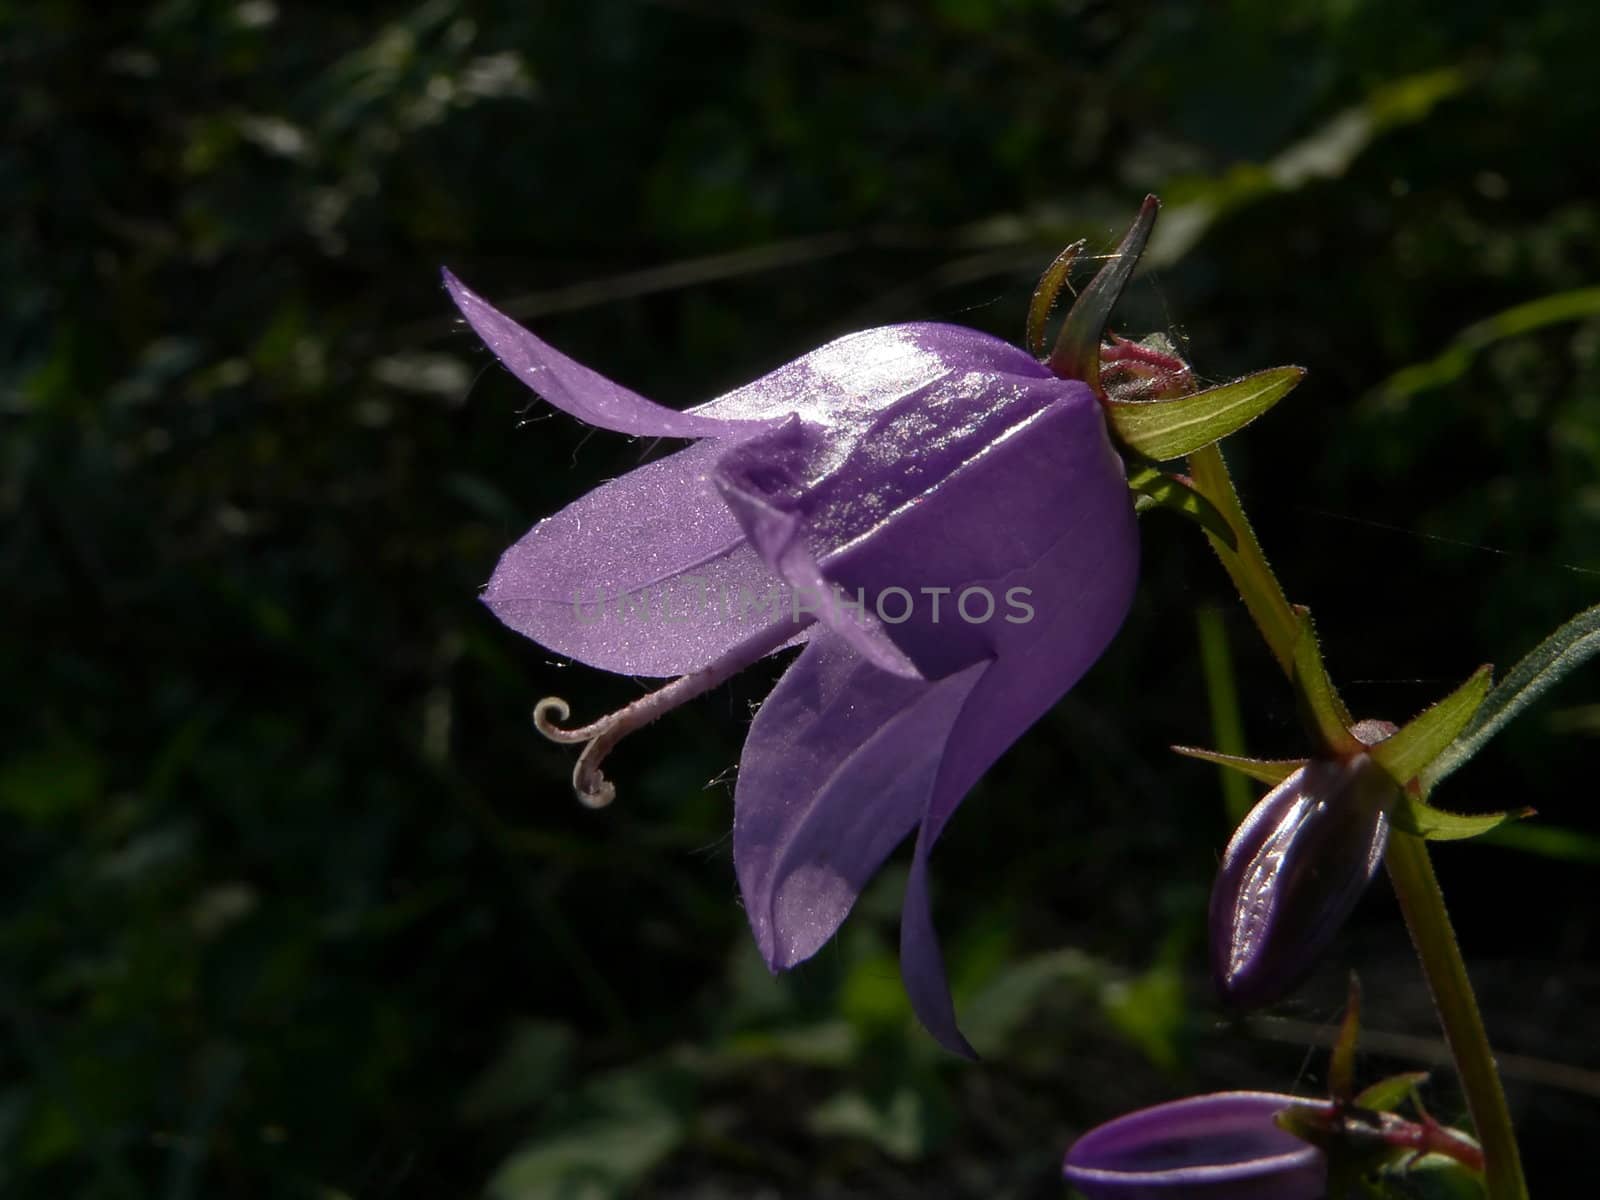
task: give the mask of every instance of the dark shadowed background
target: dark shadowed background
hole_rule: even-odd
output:
[[[787,979],[765,974],[738,908],[729,850],[731,767],[774,662],[627,742],[611,763],[622,798],[602,814],[572,802],[569,753],[534,736],[531,703],[556,690],[589,716],[637,694],[641,684],[562,663],[501,627],[475,599],[502,550],[538,518],[660,448],[586,430],[535,402],[461,327],[437,280],[443,263],[573,355],[670,406],[705,400],[851,328],[906,319],[956,320],[1016,340],[1036,274],[1073,238],[1103,252],[1153,189],[1167,208],[1120,327],[1175,335],[1208,379],[1291,361],[1311,369],[1298,393],[1227,447],[1243,493],[1293,598],[1314,606],[1330,663],[1358,714],[1404,720],[1488,660],[1506,666],[1600,592],[1600,112],[1595,4],[1338,0],[958,0],[766,5],[719,0],[311,5],[290,0],[105,5],[1,2],[0,558],[6,609],[0,724],[0,1191],[22,1197],[582,1198],[1053,1197],[1071,1137],[1124,1108],[1217,1087],[1319,1088],[1348,965],[1367,985],[1366,1076],[1437,1059],[1442,1047],[1387,884],[1377,883],[1318,975],[1272,1014],[1237,1022],[1217,1008],[1204,973],[1203,904],[1230,823],[1216,773],[1165,748],[1214,741],[1196,610],[1217,610],[1252,752],[1285,756],[1306,748],[1287,690],[1197,534],[1166,515],[1146,517],[1141,597],[1114,649],[972,794],[937,853],[936,908],[977,1067],[943,1055],[909,1018],[893,953],[903,860],[894,860],[832,946]],[[1575,1195],[1600,1112],[1595,783],[1600,688],[1588,670],[1536,707],[1438,797],[1461,810],[1533,803],[1541,820],[1501,840],[1437,848],[1541,1195]],[[1441,1116],[1463,1118],[1448,1071],[1427,1093]]]

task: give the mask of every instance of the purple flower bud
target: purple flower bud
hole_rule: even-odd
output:
[[[1327,1163],[1321,1151],[1277,1126],[1274,1115],[1290,1106],[1328,1107],[1327,1103],[1281,1094],[1254,1092],[1224,1092],[1182,1099],[1127,1114],[1086,1133],[1069,1150],[1062,1169],[1066,1180],[1092,1200],[1318,1200],[1326,1191]]]
[[[1213,974],[1220,993],[1230,1004],[1256,1008],[1282,996],[1305,975],[1352,910],[1381,862],[1388,832],[1385,810],[1395,784],[1367,754],[1360,753],[1343,760],[1314,760],[1289,776],[1255,806],[1238,828],[1226,850],[1211,897],[1209,920]]]

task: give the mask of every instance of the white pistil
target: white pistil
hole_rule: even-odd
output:
[[[779,618],[708,666],[679,678],[590,724],[566,730],[556,723],[568,719],[571,708],[563,698],[552,696],[541,699],[534,708],[533,721],[537,730],[549,740],[563,744],[585,744],[571,776],[579,803],[594,809],[606,807],[615,800],[616,788],[599,769],[611,749],[630,733],[731,678],[734,674],[782,646],[812,622],[810,618],[790,622]]]

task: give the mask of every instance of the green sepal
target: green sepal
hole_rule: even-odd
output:
[[[1236,552],[1238,547],[1236,534],[1220,511],[1205,497],[1179,478],[1164,472],[1154,465],[1131,469],[1128,478],[1129,487],[1136,492],[1135,511],[1140,513],[1158,507],[1177,513],[1191,520]]]
[[[1403,726],[1390,737],[1372,748],[1372,757],[1403,787],[1425,770],[1456,738],[1467,725],[1489,691],[1492,673],[1490,665],[1484,665],[1454,691]]]
[[[1402,791],[1388,812],[1393,826],[1407,833],[1431,840],[1446,841],[1471,839],[1507,823],[1536,815],[1533,808],[1478,814],[1459,814],[1435,807],[1408,791]]]
[[[1472,721],[1489,691],[1492,669],[1487,665],[1480,667],[1465,683],[1370,750],[1374,759],[1402,788],[1389,814],[1396,829],[1432,840],[1463,840],[1479,836],[1507,822],[1532,815],[1532,808],[1483,814],[1458,814],[1431,805],[1427,799],[1428,788],[1423,779],[1428,769]]]
[[[1050,314],[1067,280],[1071,267],[1086,243],[1081,239],[1065,248],[1042,274],[1034,292],[1027,315],[1025,344],[1035,357],[1042,357],[1045,349],[1045,328]]]
[[[1307,764],[1305,759],[1266,760],[1226,754],[1201,748],[1174,745],[1170,747],[1176,753],[1237,771],[1249,777],[1273,786],[1280,784],[1294,772]]]
[[[1141,454],[1158,461],[1174,460],[1218,441],[1244,427],[1270,409],[1303,379],[1306,369],[1296,366],[1285,366],[1260,371],[1229,383],[1176,398],[1152,401],[1108,401],[1107,418],[1119,438]]]
[[[1311,1103],[1288,1106],[1274,1114],[1274,1123],[1281,1129],[1310,1144],[1326,1149],[1337,1136],[1340,1119],[1335,1110]]]
[[[1294,606],[1300,629],[1293,652],[1293,681],[1306,718],[1325,751],[1342,757],[1361,752],[1364,748],[1350,731],[1351,718],[1329,677],[1322,659],[1309,610],[1301,606]]]
[[[1110,312],[1130,278],[1147,243],[1159,209],[1159,202],[1154,195],[1148,195],[1143,202],[1139,213],[1110,259],[1084,289],[1065,318],[1048,361],[1049,368],[1058,377],[1079,379],[1089,384],[1098,396],[1101,392],[1099,377],[1100,347]]]
[[[1390,1076],[1371,1084],[1356,1095],[1353,1102],[1356,1107],[1375,1112],[1393,1111],[1412,1096],[1413,1092],[1431,1077],[1427,1071],[1403,1072]]]

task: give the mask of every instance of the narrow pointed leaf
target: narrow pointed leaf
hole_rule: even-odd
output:
[[[1437,808],[1416,796],[1402,792],[1390,810],[1391,823],[1397,828],[1411,834],[1431,840],[1449,841],[1470,839],[1479,836],[1508,822],[1532,816],[1535,811],[1531,808],[1482,814],[1460,814]]]
[[[1517,305],[1467,327],[1435,358],[1403,367],[1375,390],[1375,395],[1388,405],[1397,406],[1406,403],[1412,396],[1448,385],[1466,373],[1482,352],[1506,339],[1521,336],[1553,324],[1585,319],[1600,312],[1600,287],[1588,287],[1553,294]]]
[[[1442,752],[1448,747],[1467,725],[1489,691],[1492,668],[1485,664],[1456,690],[1399,729],[1395,734],[1372,748],[1374,759],[1403,786],[1423,771]]]
[[[1500,827],[1488,838],[1488,844],[1512,849],[1556,860],[1591,865],[1600,865],[1600,836],[1574,829],[1542,823],[1535,824],[1507,824]]]
[[[1181,457],[1232,434],[1269,410],[1304,378],[1305,369],[1294,365],[1264,370],[1235,381],[1178,398],[1157,401],[1110,403],[1107,415],[1118,436],[1131,447],[1158,462]]]
[[[1303,1104],[1286,1107],[1275,1114],[1274,1121],[1277,1127],[1309,1144],[1322,1148],[1328,1144],[1340,1119],[1329,1106],[1308,1102]]]
[[[1149,238],[1160,206],[1156,196],[1150,195],[1145,198],[1138,215],[1110,260],[1085,287],[1065,319],[1047,364],[1058,377],[1082,379],[1099,394],[1099,360],[1100,346],[1111,310],[1131,276]]]
[[[1230,550],[1237,551],[1238,544],[1236,534],[1223,515],[1208,499],[1179,479],[1156,468],[1144,468],[1130,473],[1128,486],[1140,494],[1134,503],[1137,512],[1159,507],[1186,517],[1223,542]]]
[[[1361,1007],[1361,991],[1358,976],[1352,971],[1349,981],[1347,1006],[1330,1056],[1329,1071],[1329,1088],[1331,1097],[1340,1101],[1347,1101],[1354,1095],[1355,1056],[1359,1034]]]
[[[1293,677],[1298,697],[1305,710],[1304,714],[1327,750],[1339,756],[1360,752],[1364,747],[1350,732],[1350,717],[1327,674],[1309,612],[1305,607],[1295,606],[1300,630],[1295,646],[1293,660]]]
[[[1429,1073],[1425,1071],[1399,1073],[1369,1085],[1354,1097],[1354,1106],[1374,1112],[1395,1111],[1398,1106],[1409,1098],[1414,1090],[1429,1079]]]
[[[1204,605],[1196,611],[1198,645],[1212,727],[1212,739],[1221,753],[1242,756],[1246,747],[1236,681],[1226,624],[1221,609]],[[1254,806],[1255,800],[1244,775],[1225,768],[1218,771],[1229,826],[1236,826],[1243,821]]]
[[[1045,327],[1062,289],[1066,284],[1070,269],[1086,243],[1081,239],[1065,248],[1043,273],[1032,297],[1026,323],[1026,346],[1035,357],[1042,357],[1045,350]]]
[[[1600,653],[1600,604],[1567,621],[1511,669],[1480,705],[1458,737],[1426,767],[1422,783],[1428,789],[1466,763],[1514,717],[1572,671]]]
[[[1264,760],[1232,755],[1200,748],[1181,746],[1171,746],[1173,751],[1182,755],[1232,769],[1259,781],[1275,786],[1304,765],[1305,759]]]

